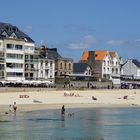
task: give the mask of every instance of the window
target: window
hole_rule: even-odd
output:
[[[43,65],[43,60],[41,60],[41,68]]]
[[[23,73],[13,72],[7,72],[7,76],[12,77],[22,77],[23,75]]]
[[[48,61],[47,62],[46,60],[45,65],[48,66]]]
[[[15,54],[7,53],[7,58],[18,59],[23,59],[23,55],[21,54]]]
[[[33,73],[30,73],[30,77],[33,78]]]
[[[51,60],[50,63],[50,67],[52,67],[53,62]]]
[[[104,65],[106,65],[105,59],[104,61]]]
[[[28,55],[25,55],[25,59],[28,59]]]
[[[114,68],[112,68],[112,73],[114,73]]]
[[[28,68],[28,64],[27,65],[26,63],[25,68]]]
[[[7,49],[14,49],[14,44],[7,44]]]
[[[71,64],[69,62],[69,71],[71,68]]]
[[[116,74],[118,74],[118,68],[116,68]]]
[[[21,45],[15,45],[15,49],[18,50],[22,50],[23,48],[23,46]]]
[[[108,71],[109,73],[109,69],[108,67]]]
[[[28,77],[28,73],[25,73],[25,77]]]
[[[60,64],[60,69],[62,69],[62,61]]]
[[[106,71],[104,66],[104,73]]]
[[[109,60],[108,62],[108,67],[109,65]]]
[[[33,67],[34,69],[34,65],[33,64],[30,65],[32,69]]]
[[[89,70],[89,76],[91,73],[90,68]]]

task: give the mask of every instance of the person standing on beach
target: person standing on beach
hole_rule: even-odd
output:
[[[16,113],[17,107],[16,103],[15,101],[13,107],[14,113]]]
[[[63,104],[61,111],[61,114],[64,115],[65,113],[65,108]]]

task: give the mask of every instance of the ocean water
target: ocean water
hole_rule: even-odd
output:
[[[66,107],[66,112],[65,116],[61,116],[60,110],[44,110],[28,112],[21,113],[17,113],[15,117],[13,114],[4,115],[0,115],[0,140],[140,140],[140,108],[110,108],[76,109],[67,109]],[[74,116],[68,116],[68,113],[74,113]]]

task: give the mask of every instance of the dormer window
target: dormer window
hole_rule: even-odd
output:
[[[1,35],[4,37],[8,37],[8,34],[4,31]]]
[[[14,32],[9,36],[12,38],[17,38],[16,34]]]
[[[18,32],[18,28],[17,27],[13,27],[13,31],[16,32]]]
[[[8,31],[9,29],[9,27],[7,25],[5,29]]]

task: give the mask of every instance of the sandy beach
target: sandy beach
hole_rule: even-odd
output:
[[[9,104],[13,105],[14,102],[16,102],[18,107],[17,111],[21,112],[22,111],[28,111],[46,109],[60,109],[63,104],[64,104],[66,108],[71,108],[100,107],[140,107],[140,90],[129,90],[125,89],[125,90],[120,89],[108,90],[65,90],[45,89],[31,89],[27,90],[23,89],[17,90],[19,89],[13,90],[1,89],[0,92],[0,113],[5,112],[9,110]],[[125,97],[127,98],[125,100],[124,96]]]

